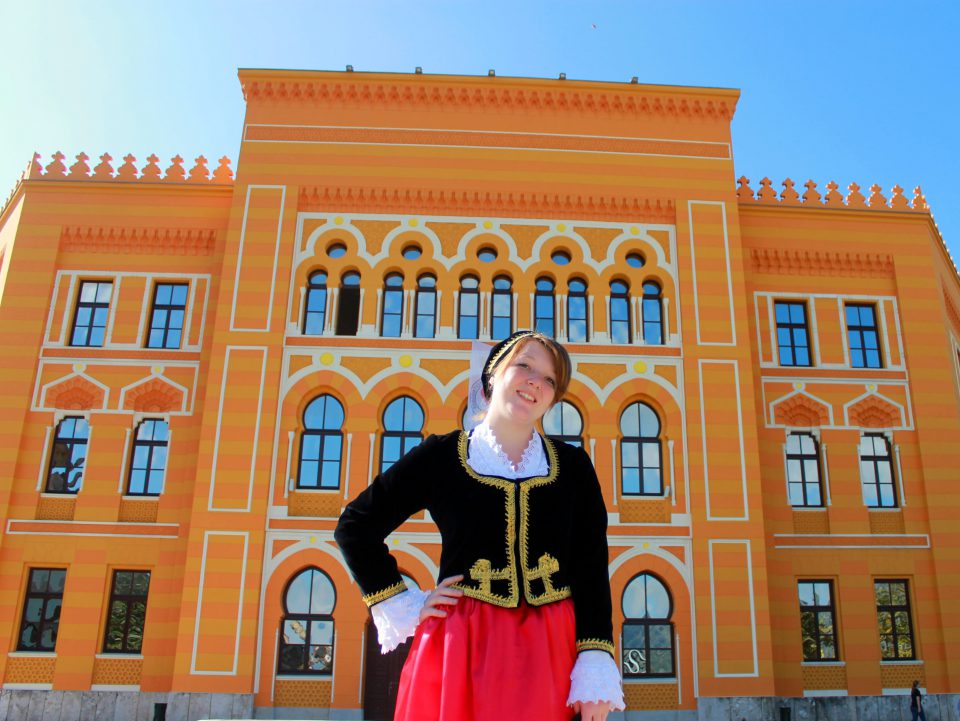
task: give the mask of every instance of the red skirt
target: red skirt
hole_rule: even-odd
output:
[[[570,687],[570,674],[576,659],[576,636],[573,604],[570,599],[537,607],[524,604],[515,609],[502,608],[463,596],[444,618],[431,617],[419,625],[400,679],[395,721],[510,721],[514,719],[536,719],[540,721],[569,721],[574,713],[566,704]]]

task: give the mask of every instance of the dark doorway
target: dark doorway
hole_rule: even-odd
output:
[[[368,621],[366,627],[364,697],[364,718],[368,721],[392,721],[396,704],[401,671],[412,644],[412,638],[388,654],[381,654],[376,631],[372,621]]]

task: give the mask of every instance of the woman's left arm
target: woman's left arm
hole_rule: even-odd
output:
[[[571,587],[575,611],[578,658],[571,676],[572,685],[568,704],[578,706],[585,719],[590,715],[601,721],[609,710],[625,709],[619,670],[614,659],[611,594],[608,567],[609,562],[606,532],[607,526],[607,511],[595,469],[585,451],[579,448],[576,466],[574,505],[576,516],[573,544],[573,567],[571,577]]]

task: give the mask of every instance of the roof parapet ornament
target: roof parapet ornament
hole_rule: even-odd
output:
[[[784,189],[779,195],[773,187],[773,182],[766,176],[760,182],[760,188],[755,192],[746,176],[740,176],[737,180],[736,194],[739,201],[748,204],[765,204],[786,206],[908,211],[929,213],[929,207],[919,186],[914,189],[914,195],[912,205],[904,194],[904,189],[899,185],[892,186],[890,197],[884,196],[881,185],[875,184],[871,185],[869,199],[860,192],[861,186],[854,182],[849,184],[846,197],[839,190],[839,184],[832,180],[826,184],[827,192],[824,196],[817,189],[817,184],[812,179],[803,184],[806,190],[801,197],[795,188],[795,182],[788,177],[782,183]]]
[[[43,167],[40,153],[35,153],[22,176],[21,180],[53,180],[150,183],[231,184],[235,177],[230,165],[231,161],[227,156],[220,157],[218,166],[211,175],[206,157],[201,155],[195,159],[195,164],[188,173],[183,166],[184,160],[180,155],[174,156],[165,171],[161,170],[158,156],[151,153],[142,169],[138,171],[135,155],[128,154],[123,157],[123,162],[115,171],[112,164],[113,158],[108,152],[99,156],[100,162],[91,170],[89,162],[90,156],[83,152],[76,155],[76,161],[68,169],[64,162],[66,155],[58,151],[51,156],[51,162]]]

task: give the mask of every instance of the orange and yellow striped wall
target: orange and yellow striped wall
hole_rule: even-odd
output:
[[[960,585],[956,440],[960,423],[960,283],[922,195],[807,184],[807,193],[734,178],[730,126],[739,93],[731,90],[513,78],[245,70],[239,76],[248,106],[235,178],[225,158],[212,175],[205,160],[111,164],[34,159],[0,214],[0,358],[8,391],[0,397],[0,562],[1,720],[28,713],[32,703],[60,704],[60,718],[79,718],[86,702],[132,714],[168,713],[170,718],[389,718],[389,686],[400,662],[376,654],[368,614],[332,540],[336,517],[377,473],[388,449],[388,406],[403,397],[421,409],[423,424],[396,433],[444,433],[463,424],[473,337],[490,342],[502,331],[548,322],[575,360],[564,431],[578,438],[595,463],[607,505],[617,662],[622,664],[629,718],[739,718],[786,706],[796,716],[818,706],[841,716],[857,704],[892,713],[915,678],[942,709],[955,700],[960,627],[951,606]],[[410,582],[426,588],[436,581],[441,539],[428,514],[406,521],[387,541]],[[64,451],[63,421],[73,419],[87,429],[77,492],[56,492],[48,482]],[[909,636],[887,655],[876,588],[891,581],[906,589]],[[165,461],[151,493],[132,492],[131,477],[143,469],[141,429],[147,420],[163,425]],[[117,570],[150,574],[143,615],[116,630],[125,608],[113,585]],[[172,322],[157,311],[159,287],[183,286],[177,341],[154,348],[150,329]],[[884,449],[892,503],[870,503],[863,439]],[[870,308],[879,362],[863,368],[847,313],[848,306]],[[82,288],[95,282],[106,289],[95,343],[77,344],[74,330],[87,319]],[[807,365],[789,360],[780,307],[800,308]],[[310,435],[337,444],[322,481],[309,481]],[[314,610],[292,609],[291,583],[306,571],[321,590]],[[813,585],[831,589],[815,634],[800,595]],[[294,669],[286,659],[294,633],[317,641],[309,663]],[[57,630],[36,646],[28,608],[56,608],[42,628]],[[36,569],[62,570],[63,588],[32,588]],[[810,452],[803,482],[790,460],[802,438]],[[335,410],[317,426],[315,400],[323,396]],[[798,504],[798,481],[815,501]]]

